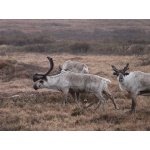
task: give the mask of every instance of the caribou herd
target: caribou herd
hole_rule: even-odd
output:
[[[108,87],[111,82],[109,79],[96,75],[89,73],[89,70],[87,65],[83,63],[69,60],[64,63],[62,67],[60,65],[58,71],[56,75],[49,75],[53,69],[54,67],[54,63],[52,58],[48,57],[47,57],[49,61],[50,65],[49,69],[45,74],[41,74],[37,73],[33,75],[33,80],[35,83],[33,87],[36,90],[44,88],[53,89],[62,92],[63,96],[62,106],[65,106],[68,101],[67,102],[68,96],[68,94],[71,94],[75,101],[78,107],[81,108],[80,103],[80,94],[85,93],[92,93],[96,97],[96,101],[95,99],[85,108],[88,108],[95,104],[97,104],[95,108],[95,111],[101,104],[104,111],[105,109],[105,102],[106,100],[103,95],[111,100],[115,108],[116,109],[120,109],[119,108],[108,88]],[[113,75],[116,75],[119,83],[119,88],[124,91],[128,92],[132,100],[131,111],[131,113],[135,113],[135,110],[137,102],[137,95],[141,95],[145,96],[150,95],[150,73],[145,73],[138,71],[136,71],[128,73],[127,71],[129,68],[129,64],[127,64],[124,68],[120,70],[116,68],[116,67],[112,65],[112,68],[114,72]]]

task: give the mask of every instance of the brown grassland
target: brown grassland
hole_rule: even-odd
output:
[[[67,43],[71,43],[73,42],[67,39],[65,41],[53,35],[55,37],[54,44],[58,44],[58,48],[62,47],[62,52],[55,53],[47,50],[43,52],[37,51],[24,50],[28,44],[19,45],[15,44],[7,37],[8,32],[3,36],[6,37],[4,41],[0,40],[0,95],[0,131],[11,130],[27,130],[45,131],[49,130],[58,131],[63,130],[67,131],[71,130],[80,131],[129,131],[150,130],[150,104],[149,97],[138,96],[137,113],[132,115],[129,112],[131,105],[131,101],[126,92],[121,92],[118,86],[118,83],[115,76],[113,76],[113,72],[111,68],[112,64],[117,66],[118,68],[122,68],[126,63],[130,63],[130,71],[139,70],[145,72],[149,72],[150,68],[149,53],[142,55],[137,54],[129,55],[105,54],[98,53],[98,48],[95,53],[90,53],[91,47],[88,53],[76,54],[71,54],[63,50],[63,48],[66,48]],[[87,64],[91,73],[110,79],[112,81],[109,88],[120,108],[120,109],[116,111],[110,99],[106,101],[106,110],[104,113],[101,108],[94,112],[93,111],[93,107],[79,114],[78,107],[69,95],[69,103],[65,108],[61,108],[62,96],[61,92],[52,91],[45,89],[34,91],[33,86],[32,75],[37,72],[46,72],[49,66],[48,60],[46,58],[48,55],[54,59],[54,69],[51,74],[56,74],[59,64],[62,64],[69,59],[82,62]],[[86,32],[90,28],[89,32],[94,31],[90,27],[94,24],[95,28],[98,28],[99,22],[92,20],[91,25],[89,20],[82,21],[82,24],[76,20],[72,20],[71,23],[67,20],[53,21],[52,22],[46,21],[43,23],[43,21],[24,20],[20,21],[12,21],[12,25],[6,24],[12,20],[1,20],[0,22],[1,30],[7,31],[12,30],[25,31],[33,34],[33,35],[44,31],[42,24],[46,23],[45,33],[51,27],[49,33],[59,31],[60,25],[66,33],[65,29],[69,27],[74,31],[79,30],[79,26],[81,25],[80,30],[85,28]],[[116,29],[120,30],[131,26],[127,23],[125,27],[119,20],[117,25],[121,24],[120,27],[112,25],[113,28],[110,27],[112,21],[107,22],[103,21],[100,29],[107,32]],[[95,97],[89,93],[87,102],[83,101],[84,93],[81,97],[81,105],[84,106],[88,105]],[[148,25],[150,21],[145,20],[145,27],[141,29],[144,30],[149,31]],[[90,45],[93,45],[92,36],[91,39],[84,40]],[[132,22],[133,27],[140,25],[142,21],[137,22]],[[32,44],[31,44],[34,49],[37,43]],[[113,47],[116,42],[115,41],[111,42]],[[110,42],[110,38],[106,43],[106,44]],[[138,41],[139,42],[138,38],[133,45]],[[146,41],[147,46],[150,44]],[[16,36],[11,38],[17,38]],[[12,35],[16,33],[13,32]]]
[[[115,110],[110,100],[107,101],[106,106],[106,112],[104,112],[100,109],[95,112],[92,111],[92,108],[80,114],[75,115],[77,114],[74,112],[78,111],[77,107],[71,98],[69,98],[70,103],[64,108],[61,107],[62,94],[58,92],[52,92],[46,89],[44,90],[34,91],[32,87],[33,86],[32,75],[33,73],[41,71],[41,68],[46,68],[42,71],[46,71],[48,67],[48,62],[46,58],[48,54],[20,53],[13,53],[13,54],[1,57],[1,68],[4,64],[3,70],[7,68],[7,71],[5,70],[2,76],[5,81],[1,81],[1,88],[0,95],[1,93],[0,106],[0,130],[150,130],[150,124],[149,120],[150,112],[149,108],[150,104],[149,97],[139,97],[138,100],[137,112],[134,116],[128,113],[131,105],[131,101],[128,96],[127,98],[125,93],[120,92],[116,78],[112,74],[111,64],[121,67],[128,62],[132,62],[129,70],[140,70],[146,72],[150,69],[149,66],[141,66],[141,59],[135,56],[95,56],[87,55],[89,56],[61,55],[51,55],[54,59],[55,65],[55,70],[51,73],[55,74],[59,64],[63,63],[64,61],[69,59],[84,62],[88,65],[91,73],[99,75],[111,79],[112,82],[110,86],[110,89],[120,107],[120,110]],[[93,95],[89,93],[88,102],[82,102],[83,107],[84,106],[94,99]],[[33,71],[33,66],[36,68]],[[81,98],[83,99],[83,95]]]

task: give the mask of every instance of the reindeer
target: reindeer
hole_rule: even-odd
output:
[[[146,96],[150,95],[150,73],[146,73],[139,71],[129,72],[131,73],[126,72],[129,68],[129,63],[127,63],[125,67],[121,70],[119,70],[114,66],[112,64],[112,68],[114,71],[114,73],[112,74],[116,75],[119,82],[119,86],[122,91],[127,91],[129,94],[132,100],[131,111],[131,113],[135,113],[136,112],[135,107],[136,109],[137,99],[138,95]]]
[[[62,68],[59,64],[59,69],[58,73],[60,73],[62,70],[75,72],[78,73],[85,73],[85,74],[89,73],[89,70],[86,64],[79,62],[68,60],[63,64]]]
[[[110,93],[108,89],[108,83],[112,82],[109,79],[103,78],[99,76],[90,74],[86,74],[76,73],[69,71],[62,71],[60,74],[52,76],[48,76],[49,72],[50,73],[54,66],[53,59],[48,57],[48,58],[50,62],[50,68],[47,73],[43,74],[37,74],[37,73],[33,75],[33,81],[36,82],[33,87],[36,90],[43,88],[54,89],[56,89],[62,92],[64,97],[64,99],[62,102],[62,106],[65,106],[65,104],[67,100],[68,93],[77,92],[77,93],[86,92],[91,92],[95,95],[98,100],[98,103],[95,109],[96,110],[100,105],[102,102],[103,108],[104,111],[105,98],[102,95],[102,93],[106,95],[107,97],[111,99],[116,109],[119,109],[113,97]],[[88,107],[93,105],[96,102],[92,102]],[[78,101],[75,102],[78,103]]]
[[[89,70],[86,64],[83,63],[70,60],[69,60],[65,61],[65,62],[61,68],[60,64],[59,67],[58,73],[61,73],[61,71],[70,71],[78,73],[82,73],[87,74],[89,73]],[[75,93],[77,92],[71,94],[73,98],[74,99],[78,99],[79,100],[78,103],[80,100],[80,93]],[[86,98],[85,97],[84,101],[87,101],[87,98]],[[87,94],[86,96],[87,97]]]

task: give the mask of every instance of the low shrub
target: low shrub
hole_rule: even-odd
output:
[[[83,53],[87,53],[90,47],[88,43],[82,42],[84,43],[80,42],[82,43],[78,42],[70,46],[70,49],[73,54]]]

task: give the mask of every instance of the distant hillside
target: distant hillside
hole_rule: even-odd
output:
[[[150,35],[150,20],[104,20],[98,19],[94,20],[88,19],[90,20],[0,20],[0,45],[5,45],[9,46],[5,50],[11,51],[15,51],[15,50],[19,51],[36,52],[49,52],[60,53],[64,52],[75,53],[83,53],[106,54],[120,54],[124,55],[137,54],[145,54],[149,53]],[[88,45],[88,49],[85,50],[85,47],[82,45]],[[4,52],[4,50],[0,46],[0,50]]]

